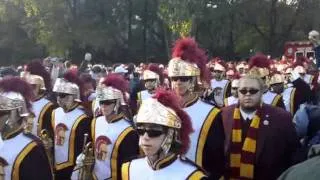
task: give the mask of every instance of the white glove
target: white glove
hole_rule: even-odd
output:
[[[291,81],[292,82],[296,80],[301,77],[300,74],[293,70],[291,73],[290,79]]]
[[[79,154],[76,160],[76,164],[78,168],[79,167],[83,166],[83,162],[85,158],[85,156],[82,152],[81,154]]]

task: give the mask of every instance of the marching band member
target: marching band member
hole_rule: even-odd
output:
[[[38,138],[30,133],[23,132],[23,121],[25,121],[31,113],[31,106],[32,90],[28,83],[16,77],[12,77],[10,78],[5,78],[0,81],[0,134],[1,132],[0,141],[0,168],[2,171],[0,178],[3,179],[11,179],[15,180],[24,179],[53,179],[52,167],[51,166],[44,146]]]
[[[51,115],[53,110],[57,107],[56,103],[51,102],[56,98],[52,98],[52,86],[49,71],[48,73],[46,69],[40,61],[35,60],[28,64],[22,76],[31,86],[33,90],[34,95],[34,99],[32,101],[33,112],[35,116],[32,123],[33,126],[28,126],[34,128],[29,129],[33,134],[39,136],[42,130],[47,130],[52,138],[53,130],[51,124]]]
[[[206,176],[200,168],[191,161],[184,157],[191,145],[190,142],[190,134],[192,131],[192,127],[190,119],[186,112],[182,110],[177,97],[174,93],[166,91],[160,89],[155,93],[154,97],[144,100],[137,114],[135,123],[137,127],[137,131],[140,137],[139,144],[146,157],[134,160],[122,165],[122,180],[126,180],[130,179],[135,180],[137,179],[142,180],[147,179],[160,180],[173,179],[178,180],[195,179],[199,180],[207,178]]]
[[[57,94],[57,100],[59,107],[53,111],[52,116],[52,124],[54,131],[54,140],[55,174],[55,179],[70,179],[72,172],[74,168],[77,156],[82,152],[84,139],[84,134],[89,134],[90,124],[89,118],[86,114],[84,108],[80,104],[81,100],[80,97],[82,90],[82,86],[79,80],[75,71],[70,71],[66,72],[63,78],[58,78],[55,83],[53,88],[53,92]]]
[[[173,54],[168,66],[168,75],[171,81],[171,85],[174,92],[182,98],[184,109],[191,118],[192,124],[194,131],[189,138],[191,138],[190,149],[187,151],[186,156],[197,164],[205,169],[209,174],[211,178],[219,178],[222,174],[224,167],[220,165],[224,163],[223,143],[224,145],[224,131],[220,111],[215,107],[202,101],[196,92],[200,82],[204,88],[209,86],[210,76],[207,68],[206,67],[206,62],[207,58],[203,50],[200,49],[194,39],[190,38],[185,38],[177,41],[173,49]]]
[[[114,180],[121,179],[121,165],[131,159],[139,155],[138,136],[131,125],[128,120],[126,120],[122,111],[121,112],[121,107],[124,103],[125,99],[125,94],[128,88],[128,83],[123,76],[115,74],[111,74],[105,77],[100,86],[98,86],[96,91],[97,97],[103,116],[98,117],[91,122],[91,135],[93,140],[94,154],[95,161],[91,172],[93,179],[103,180],[106,179],[110,179]],[[73,174],[72,179],[80,179],[75,177],[79,174],[76,170]],[[77,166],[80,166],[84,163],[80,162]],[[81,158],[84,159],[83,155]]]
[[[235,104],[239,103],[238,102],[238,93],[239,83],[239,79],[234,79],[233,81],[232,79],[231,86],[231,96],[225,99],[224,104],[224,106],[229,106]]]
[[[163,79],[162,72],[158,65],[156,64],[149,64],[147,69],[143,71],[142,77],[141,77],[144,82],[144,83],[146,90],[140,91],[138,94],[138,104],[141,104],[142,101],[151,97],[154,93],[155,89],[161,86]]]
[[[262,80],[264,80],[266,87],[269,80],[269,75],[270,73],[269,69],[270,61],[267,57],[267,56],[260,54],[258,54],[250,58],[249,63],[249,65],[250,69],[248,73],[259,74],[259,75]],[[275,93],[272,92],[266,88],[264,93],[262,97],[264,103],[269,104],[273,106],[280,107],[284,109],[285,109],[285,106],[282,99],[281,95],[279,95]]]
[[[35,118],[29,118],[27,121],[27,125],[26,130],[30,132],[36,136],[39,136],[41,131],[45,129],[46,130],[51,133],[49,134],[53,136],[53,132],[51,124],[51,116],[52,112],[55,107],[55,105],[45,97],[46,93],[46,90],[43,78],[41,76],[29,74],[26,72],[22,77],[31,85],[33,94],[34,94],[34,98],[32,100],[32,107]]]
[[[301,78],[296,78],[294,81],[292,75],[294,72],[291,73],[292,86],[286,87],[285,86],[285,77],[279,72],[275,72],[271,77],[269,82],[270,88],[271,91],[280,95],[282,95],[285,106],[285,109],[293,115],[294,115],[297,110],[298,110],[299,106],[308,100],[307,96],[303,94],[308,92],[307,90],[310,89],[308,86]],[[309,95],[312,92],[309,90]]]
[[[222,108],[223,104],[224,99],[230,96],[231,88],[231,84],[229,80],[227,79],[225,79],[226,67],[225,63],[221,60],[216,62],[215,63],[212,70],[212,74],[213,78],[211,81],[211,87],[216,97],[215,99],[218,106]]]

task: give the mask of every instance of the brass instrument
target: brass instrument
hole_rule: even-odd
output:
[[[48,156],[51,167],[55,166],[54,165],[53,154],[52,150],[53,146],[53,141],[50,136],[48,131],[45,129],[44,129],[40,131],[39,136],[44,145],[47,155]]]
[[[82,167],[79,168],[79,177],[78,175],[79,180],[89,180],[93,178],[92,173],[92,167],[95,161],[94,153],[92,145],[91,141],[90,143],[89,141],[87,144],[88,134],[84,134],[84,141],[83,148],[83,152],[82,152],[84,156]]]

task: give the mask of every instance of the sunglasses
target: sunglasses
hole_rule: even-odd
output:
[[[186,82],[191,80],[192,78],[191,77],[183,76],[180,76],[176,77],[171,77],[172,82],[173,81],[177,81],[180,80],[182,82]]]
[[[144,80],[144,82],[153,82],[157,80],[155,79],[146,79],[148,80]]]
[[[246,95],[248,93],[251,95],[253,95],[259,92],[259,90],[257,89],[242,89],[238,91],[240,92],[240,93],[244,95]]]
[[[109,105],[117,103],[116,102],[116,100],[106,100],[102,101],[99,101],[99,104],[102,105]]]
[[[136,130],[139,136],[143,136],[146,132],[147,134],[150,138],[160,137],[159,136],[165,133],[163,130],[150,129],[138,128]]]
[[[57,93],[57,95],[56,93],[57,97],[64,98],[69,95],[71,94],[63,93]]]

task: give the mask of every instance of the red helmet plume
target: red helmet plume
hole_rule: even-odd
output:
[[[265,68],[269,69],[270,67],[270,61],[267,56],[264,55],[260,53],[259,54],[255,54],[257,55],[251,57],[249,61],[249,69],[253,68],[251,67]]]
[[[87,101],[84,95],[83,81],[79,78],[79,75],[77,70],[75,69],[71,69],[66,72],[65,73],[63,76],[64,79],[68,81],[76,84],[77,85],[78,85],[80,92],[81,101],[85,102]]]
[[[165,106],[170,108],[174,110],[182,122],[181,121],[180,137],[179,137],[182,143],[182,146],[179,153],[184,154],[188,151],[190,144],[190,139],[189,135],[193,132],[192,123],[190,118],[188,114],[182,109],[179,97],[173,92],[162,89],[157,89],[155,95],[152,97],[154,98],[158,101]]]
[[[189,37],[190,38],[183,38],[176,41],[174,46],[172,50],[172,58],[176,58],[178,57],[185,61],[197,64],[201,71],[201,79],[209,83],[210,81],[210,74],[206,66],[208,59],[206,54],[205,51],[200,48],[199,48],[197,43],[194,39]]]
[[[130,91],[129,90],[129,84],[127,80],[121,75],[119,74],[114,73],[106,76],[102,82],[105,86],[109,86],[119,90],[121,91],[126,101],[126,92]]]
[[[147,68],[147,70],[149,70],[159,75],[160,79],[160,83],[162,84],[164,76],[163,78],[163,71],[159,66],[159,65],[154,63],[150,63]]]
[[[44,80],[45,86],[47,90],[51,90],[52,88],[51,78],[49,73],[46,69],[41,62],[41,60],[33,60],[33,61],[26,65],[26,71],[30,72],[30,74],[41,76]]]

